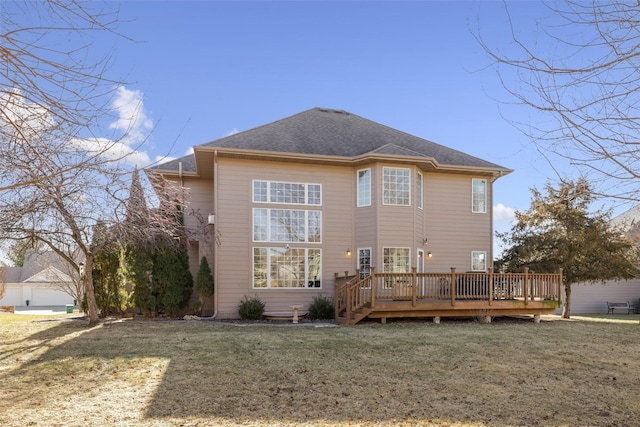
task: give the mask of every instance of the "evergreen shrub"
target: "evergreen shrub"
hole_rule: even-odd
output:
[[[265,305],[258,296],[255,296],[250,298],[245,295],[245,296],[238,306],[238,312],[241,319],[246,320],[261,320],[264,313]]]
[[[312,304],[309,307],[308,314],[307,316],[311,319],[334,319],[335,315],[335,310],[334,301],[330,298],[323,295],[314,297]]]

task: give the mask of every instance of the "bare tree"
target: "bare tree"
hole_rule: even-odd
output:
[[[97,3],[72,0],[27,0],[0,3],[1,30],[0,41],[0,157],[0,240],[25,239],[41,243],[61,256],[79,276],[84,271],[83,283],[90,325],[98,321],[98,316],[91,274],[96,247],[92,242],[93,227],[99,222],[114,228],[117,239],[134,233],[139,239],[151,234],[157,238],[159,230],[171,238],[176,229],[175,216],[167,215],[167,211],[180,205],[180,189],[171,194],[169,185],[163,194],[166,199],[150,220],[149,227],[128,227],[123,224],[130,169],[125,160],[135,152],[136,144],[142,144],[145,138],[131,133],[141,106],[133,106],[130,118],[117,117],[119,125],[108,127],[117,111],[112,110],[113,99],[122,89],[122,82],[108,78],[107,73],[112,57],[112,51],[96,49],[94,35],[112,34],[117,40],[118,12],[110,9],[114,3],[104,3],[102,7]],[[84,260],[82,270],[78,259]]]
[[[490,46],[480,29],[477,37],[483,48],[495,62],[502,85],[517,102],[540,113],[540,120],[521,122],[513,120],[514,124],[534,141],[543,154],[552,153],[567,160],[598,186],[598,194],[626,201],[640,201],[640,170],[637,166],[640,159],[640,3],[610,0],[605,2],[595,1],[552,2],[547,5],[550,13],[536,25],[536,31],[529,31],[527,41],[518,35],[519,25],[504,3],[510,24],[510,37],[502,38],[499,46]]]
[[[110,111],[109,107],[112,96],[124,82],[106,77],[112,58],[112,52],[92,49],[96,35],[114,34],[114,40],[123,36],[117,32],[119,13],[106,3],[101,7],[99,3],[67,0],[27,0],[0,3],[0,55],[2,59],[0,69],[0,190],[18,188],[46,178],[55,173],[65,173],[91,158],[70,158],[64,169],[48,171],[44,176],[25,175],[14,169],[13,163],[16,158],[30,158],[37,160],[69,149],[69,141],[76,138],[76,147],[83,144],[91,146],[96,156],[115,148],[117,138],[98,139],[96,130]],[[44,140],[40,137],[43,126],[48,129]]]

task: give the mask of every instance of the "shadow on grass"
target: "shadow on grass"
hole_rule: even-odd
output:
[[[55,326],[42,329],[30,334],[25,334],[17,339],[4,339],[0,348],[0,363],[6,360],[18,356],[22,354],[27,355],[50,347],[53,348],[51,343],[77,331],[87,329],[87,324],[82,319],[78,320],[71,318],[60,319],[37,316],[30,320],[33,323],[55,322]],[[62,325],[70,321],[69,325]],[[17,324],[17,321],[8,324]],[[74,325],[70,328],[72,322]]]
[[[552,325],[535,325],[527,320],[526,325],[503,324],[470,326],[459,321],[448,325],[416,324],[335,328],[306,328],[238,327],[200,322],[120,322],[93,328],[66,322],[31,336],[24,342],[39,341],[49,346],[34,359],[0,375],[0,387],[10,390],[14,410],[26,417],[37,417],[39,402],[60,409],[73,401],[87,405],[68,414],[58,410],[58,422],[88,419],[95,423],[177,424],[176,420],[197,419],[212,424],[357,424],[374,425],[405,421],[412,423],[487,424],[498,426],[527,424],[534,409],[538,423],[580,425],[580,419],[560,415],[574,407],[585,425],[605,404],[585,398],[579,389],[567,391],[565,402],[552,395],[551,389],[567,378],[564,364],[552,365],[550,355],[556,355],[553,341],[560,331]],[[619,406],[620,391],[631,385],[621,376],[611,391]],[[541,344],[540,355],[522,349],[538,339]],[[503,364],[513,356],[517,370]],[[13,420],[0,414],[0,421],[11,426]],[[613,424],[618,420],[608,415],[602,422]],[[51,346],[56,340],[73,335],[69,340]],[[594,376],[594,368],[584,374]],[[559,357],[575,358],[573,353]],[[606,389],[597,396],[602,400]]]

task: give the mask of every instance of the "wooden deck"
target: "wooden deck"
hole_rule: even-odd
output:
[[[517,273],[458,273],[453,269],[447,273],[417,273],[414,268],[413,273],[378,273],[372,268],[371,275],[361,280],[357,276],[349,277],[346,271],[344,277],[336,277],[336,294],[335,299],[336,321],[347,324],[355,324],[365,318],[379,318],[384,322],[388,318],[424,317],[438,319],[442,317],[478,317],[487,318],[504,315],[530,315],[553,314],[560,305],[561,297],[562,272],[555,274]]]

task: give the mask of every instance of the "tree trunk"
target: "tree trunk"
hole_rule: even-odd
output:
[[[98,312],[94,289],[92,276],[93,264],[93,253],[86,253],[85,265],[84,284],[86,298],[89,321],[89,325],[96,325],[99,321]]]
[[[569,319],[570,317],[570,306],[571,288],[571,284],[569,283],[565,283],[565,298],[563,306],[562,317],[562,318]]]

